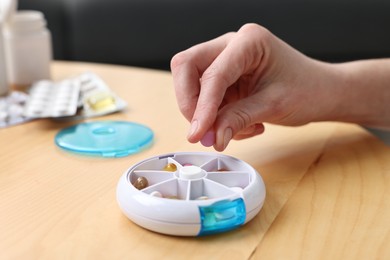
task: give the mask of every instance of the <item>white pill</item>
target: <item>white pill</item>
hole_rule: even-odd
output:
[[[161,193],[158,191],[152,191],[154,192],[150,193],[150,195],[156,197],[161,197],[159,198],[163,197]]]

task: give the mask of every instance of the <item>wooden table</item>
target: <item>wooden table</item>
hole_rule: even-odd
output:
[[[0,130],[0,259],[390,259],[390,149],[360,127],[353,125],[337,123],[317,123],[295,128],[266,125],[266,133],[253,139],[231,143],[224,153],[248,162],[260,173],[266,183],[267,193],[264,207],[252,221],[240,228],[230,232],[206,237],[175,237],[154,233],[135,225],[122,214],[116,202],[116,186],[120,177],[128,167],[139,161],[159,154],[182,151],[214,151],[197,144],[189,144],[186,140],[188,125],[178,110],[174,96],[171,74],[166,72],[120,66],[81,63],[53,62],[53,78],[58,80],[87,71],[96,73],[122,98],[128,102],[128,109],[124,112],[87,120],[91,121],[108,119],[133,121],[147,125],[155,131],[155,142],[152,147],[138,154],[116,159],[93,158],[71,154],[56,147],[53,138],[59,130],[74,123],[60,123],[44,119]]]

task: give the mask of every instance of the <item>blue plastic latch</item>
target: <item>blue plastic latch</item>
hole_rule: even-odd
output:
[[[234,229],[244,224],[246,217],[246,211],[244,202],[242,198],[231,201],[227,200],[221,201],[208,206],[199,206],[200,213],[201,219],[201,229],[198,236],[208,235],[228,231]]]

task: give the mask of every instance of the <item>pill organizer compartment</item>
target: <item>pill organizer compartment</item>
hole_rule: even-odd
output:
[[[117,197],[119,205],[127,216],[137,224],[151,230],[165,234],[189,236],[205,235],[227,231],[238,227],[252,219],[260,210],[263,204],[265,196],[265,187],[260,175],[247,163],[232,157],[215,153],[194,153],[184,152],[154,157],[143,161],[135,165],[125,172],[118,184]]]

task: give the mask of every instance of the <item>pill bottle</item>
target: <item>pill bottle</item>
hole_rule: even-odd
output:
[[[16,12],[17,8],[17,0],[1,0],[0,3],[0,96],[6,95],[8,94],[10,89],[9,84],[7,73],[7,66],[5,49],[5,45],[3,31],[5,25],[9,20],[12,14]]]
[[[9,90],[9,86],[7,78],[7,69],[5,55],[4,46],[4,42],[2,30],[0,30],[0,97],[7,94]],[[2,28],[2,23],[0,23],[0,29]]]
[[[52,59],[52,47],[50,31],[46,28],[46,21],[42,12],[36,11],[19,11],[14,13],[9,21],[4,28],[4,39],[6,56],[8,80],[14,88],[20,90],[29,86],[34,82],[45,79],[50,79],[51,75],[50,68],[50,63]]]

